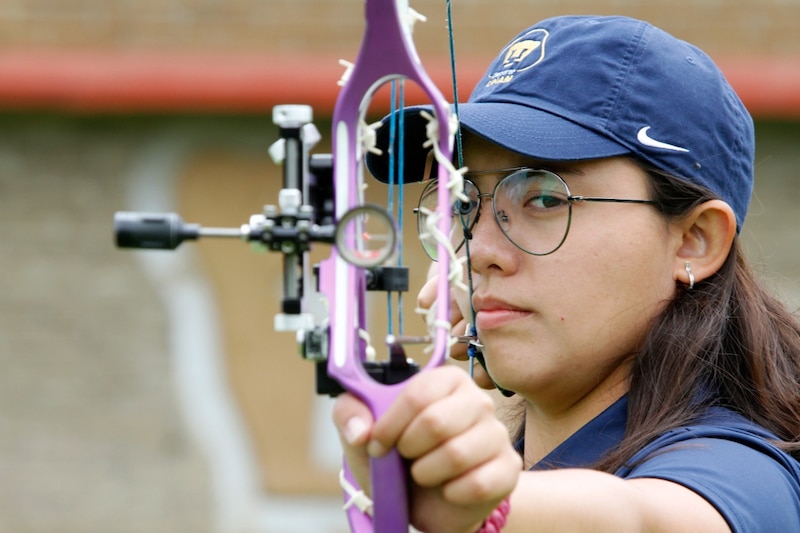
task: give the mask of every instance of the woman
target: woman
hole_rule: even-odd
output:
[[[720,72],[703,52],[643,22],[619,17],[561,17],[540,22],[519,35],[501,52],[460,112],[468,203],[459,207],[464,228],[452,241],[469,259],[472,295],[453,295],[463,316],[454,317],[454,333],[463,334],[465,321],[476,326],[485,367],[472,382],[459,368],[446,367],[414,377],[386,415],[376,422],[362,404],[348,394],[338,398],[334,413],[348,461],[363,486],[368,485],[368,459],[395,447],[410,461],[412,522],[421,530],[443,532],[511,531],[800,531],[800,328],[794,318],[755,281],[741,254],[739,236],[752,192],[754,139],[751,118]],[[479,386],[495,386],[516,395],[523,411],[513,440],[495,416],[494,404]],[[418,113],[407,111],[407,166],[422,175],[426,154],[421,149]],[[432,304],[434,278],[420,293],[420,305]],[[370,166],[380,179],[386,163],[376,159]]]

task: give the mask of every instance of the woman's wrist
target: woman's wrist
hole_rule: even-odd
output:
[[[490,514],[484,521],[480,528],[476,533],[500,533],[502,529],[506,524],[508,515],[510,511],[510,498],[506,497]]]

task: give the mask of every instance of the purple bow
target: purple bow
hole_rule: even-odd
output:
[[[366,0],[366,28],[358,57],[336,103],[332,129],[336,218],[340,219],[350,210],[360,205],[359,193],[363,180],[362,149],[358,126],[372,97],[379,87],[393,80],[406,79],[415,82],[429,97],[438,125],[438,149],[448,162],[452,153],[449,104],[424,71],[411,40],[405,13],[401,13],[400,0]],[[322,263],[320,270],[321,290],[328,298],[330,313],[330,348],[327,367],[329,375],[368,405],[376,419],[384,413],[404,384],[385,385],[378,383],[367,375],[361,362],[366,358],[364,344],[359,338],[359,329],[365,329],[365,270],[344,260],[335,247],[331,257]],[[353,507],[348,508],[348,516],[353,532],[407,533],[409,523],[407,475],[403,460],[395,450],[386,456],[371,461],[371,476],[374,513],[372,518]],[[449,324],[448,259],[438,263],[439,275],[437,322]],[[433,353],[425,369],[441,365],[448,352],[448,330],[441,327],[436,330]],[[450,192],[442,185],[439,189],[439,204],[445,212],[450,204]],[[445,235],[449,234],[450,213],[443,212],[438,228]],[[448,176],[448,170],[441,165],[438,176]],[[446,258],[448,254],[442,250],[438,257]]]

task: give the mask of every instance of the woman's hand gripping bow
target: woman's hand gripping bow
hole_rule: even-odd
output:
[[[340,433],[345,454],[354,476],[362,487],[369,488],[369,458],[381,457],[394,447],[410,464],[410,522],[422,532],[475,532],[498,504],[509,495],[515,486],[522,467],[520,457],[510,444],[507,428],[495,417],[495,406],[489,395],[475,384],[462,369],[447,365],[412,377],[385,413],[376,422],[367,406],[350,394],[340,396],[335,403],[334,418]]]

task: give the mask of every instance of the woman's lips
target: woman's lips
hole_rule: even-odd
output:
[[[476,311],[476,325],[479,330],[484,331],[495,329],[522,318],[529,316],[530,312],[508,303],[499,300],[481,299],[476,299],[474,303]]]
[[[480,311],[476,315],[476,324],[479,331],[485,331],[498,328],[518,319],[526,317],[530,314],[524,311],[513,309],[492,309]]]

